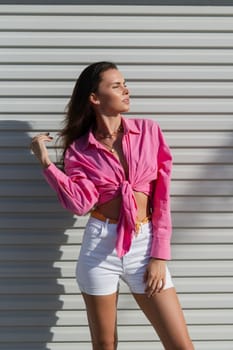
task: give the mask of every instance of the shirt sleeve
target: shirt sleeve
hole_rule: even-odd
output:
[[[161,130],[158,125],[158,136],[157,134],[159,145],[158,143],[157,162],[157,179],[155,184],[155,188],[152,200],[152,216],[153,234],[153,238],[151,250],[151,257],[153,257],[168,260],[171,258],[170,240],[171,240],[172,228],[170,206],[170,184],[172,164],[172,156],[169,148],[165,140]]]
[[[69,161],[69,159],[65,159],[67,170],[65,166],[65,173],[62,171],[52,163],[45,169],[43,171],[44,176],[48,183],[51,187],[56,193],[61,204],[64,208],[80,216],[85,214],[92,209],[98,200],[99,194],[95,186],[91,180],[87,178],[84,172],[80,170],[77,163]]]

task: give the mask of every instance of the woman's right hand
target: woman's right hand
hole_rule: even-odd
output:
[[[31,145],[31,149],[34,154],[44,168],[48,167],[52,162],[51,161],[49,157],[47,149],[45,145],[45,142],[50,142],[54,139],[48,135],[50,134],[48,133],[44,133],[46,134],[40,134],[32,138]]]

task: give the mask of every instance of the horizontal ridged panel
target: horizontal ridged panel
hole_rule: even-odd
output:
[[[122,14],[125,15],[139,15],[154,16],[173,15],[180,16],[184,15],[199,16],[208,15],[209,17],[217,15],[231,16],[233,12],[232,6],[185,6],[138,6],[133,7],[128,5],[124,6],[111,5],[111,7],[104,5],[93,6],[91,7],[88,5],[76,6],[58,5],[60,6],[47,5],[46,7],[43,5],[37,5],[35,14],[35,5],[17,6],[1,5],[1,13],[5,15],[10,14],[18,15],[23,14],[24,16],[28,15],[30,16],[40,14],[45,15],[52,14],[56,14],[57,16],[66,14],[67,15],[73,14],[79,15],[83,15],[83,14],[91,16],[100,14],[101,15],[109,15],[109,16]]]
[[[216,198],[208,197],[193,197],[191,198],[187,196],[185,197],[176,197],[172,198],[172,207],[171,205],[172,210],[176,212],[179,211],[184,212],[184,213],[193,211],[198,212],[200,212],[200,210],[204,212],[222,212],[227,211],[231,208],[233,207],[233,201],[232,197],[220,197]]]
[[[14,48],[4,48],[1,50],[0,63],[16,63],[14,62],[33,64],[43,63],[58,64],[75,64],[78,55],[80,62],[90,62],[102,60],[104,56],[108,60],[113,60],[121,64],[139,64],[140,62],[144,62],[144,64],[221,64],[232,64],[233,53],[233,49],[224,49],[220,50],[212,49],[175,49],[171,55],[171,49],[149,49],[145,48],[141,51],[133,48],[129,52],[121,48],[86,49],[82,51],[78,49],[68,49],[64,50],[55,48],[53,49],[46,49],[26,48],[22,49]]]
[[[43,16],[34,14],[33,16],[17,15],[11,14],[13,15],[0,15],[0,30],[12,30],[12,23],[14,23],[14,30],[36,30],[40,31],[51,30],[68,31],[66,30],[77,31],[93,31],[97,30],[102,31],[131,31],[172,31],[208,31],[219,32],[232,31],[233,21],[232,17],[224,17],[218,16],[213,19],[208,16],[192,17],[178,16],[174,18],[169,16],[161,18],[159,17],[155,20],[153,16],[147,16],[139,30],[138,23],[138,17],[133,15],[129,16],[114,15],[106,16],[92,16],[91,21],[89,15],[80,15],[77,22],[77,14],[66,16],[57,16],[53,15],[49,16]]]
[[[120,66],[121,70],[126,76],[128,80],[159,80],[165,81],[169,80],[184,81],[191,81],[189,80],[198,81],[228,81],[233,79],[233,68],[230,66],[219,65],[213,66],[176,65],[172,64],[168,66],[160,65],[139,65],[132,65],[132,66],[121,64]],[[27,80],[34,81],[32,80],[55,81],[70,81],[74,83],[75,78],[76,78],[81,70],[85,68],[85,64],[78,64],[78,62],[74,64],[64,65],[65,64],[49,65],[46,64],[42,65],[37,64],[29,65],[23,64],[17,65],[17,63],[9,65],[7,63],[0,67],[0,75],[3,79],[16,81],[19,80]]]
[[[0,177],[0,261],[0,325],[0,347],[4,350],[40,350],[44,347],[54,350],[90,349],[90,339],[85,313],[85,307],[75,280],[75,266],[87,217],[78,218],[61,208],[54,193],[44,181],[40,169],[29,150],[30,138],[39,132],[48,131],[56,138],[63,118],[65,107],[79,72],[90,62],[100,59],[115,60],[125,77],[132,96],[130,116],[151,118],[159,122],[172,149],[174,164],[171,192],[172,217],[173,221],[172,254],[173,260],[168,263],[176,285],[194,343],[197,350],[227,350],[232,348],[232,311],[233,177],[233,121],[232,117],[233,75],[232,61],[233,55],[233,7],[217,6],[50,6],[5,6],[0,6]],[[119,350],[162,349],[161,344],[131,296],[126,285],[121,283],[119,302]],[[48,148],[52,159],[57,160],[53,142]]]
[[[172,48],[181,47],[186,47],[211,48],[215,47],[220,48],[224,48],[227,46],[232,46],[233,33],[207,33],[209,34],[197,33],[193,34],[189,33],[145,33],[125,33],[123,36],[121,33],[103,32],[97,30],[93,33],[75,33],[71,32],[67,33],[45,32],[36,33],[30,32],[19,33],[11,32],[0,32],[0,41],[3,47],[50,47],[80,47],[84,48],[89,46],[96,47],[123,47],[127,48],[132,47],[136,47],[145,48],[149,46],[158,47],[168,47]]]
[[[200,181],[189,181],[183,180],[182,182],[180,181],[173,181],[173,185],[171,187],[171,193],[176,195],[197,196],[232,196],[233,194],[233,182],[228,180],[222,181],[213,181],[215,180],[210,181],[206,180]],[[229,208],[230,210],[233,208]]]

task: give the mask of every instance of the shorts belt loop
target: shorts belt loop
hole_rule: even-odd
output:
[[[135,227],[135,235],[137,236],[139,233],[141,226],[141,222],[136,222]]]
[[[106,218],[105,225],[106,230],[107,229],[109,222],[109,218]]]
[[[151,216],[148,216],[143,219],[139,221],[137,220],[135,224],[135,235],[137,236],[139,233],[142,225],[147,223],[151,221]]]

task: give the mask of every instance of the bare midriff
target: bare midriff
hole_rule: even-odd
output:
[[[118,220],[122,203],[122,198],[119,196],[97,207],[96,210],[107,218],[111,219]],[[134,191],[134,194],[137,205],[137,221],[141,221],[150,215],[150,211],[149,198],[145,193],[139,192]],[[119,134],[117,140],[114,145],[114,152],[113,154],[118,160],[121,164],[125,172],[125,178],[127,179],[129,174],[128,173],[128,165],[122,150],[122,140],[123,134]]]
[[[120,195],[112,200],[97,207],[96,210],[102,214],[107,218],[117,220],[119,217],[121,206],[121,204],[122,200]],[[135,198],[137,205],[138,212],[137,213],[137,220],[140,221],[149,216],[150,215],[149,198],[148,196],[141,192],[136,192],[134,191]]]

